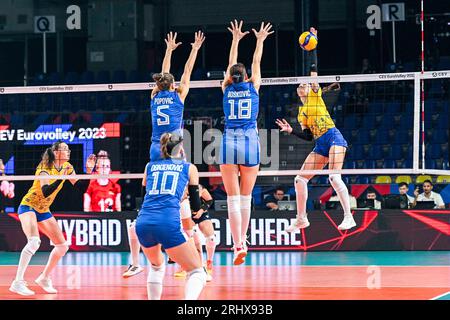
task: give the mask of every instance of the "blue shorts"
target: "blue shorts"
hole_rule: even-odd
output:
[[[256,128],[246,130],[242,129],[226,129],[223,135],[220,152],[219,164],[232,164],[248,166],[255,166],[260,164],[260,144],[258,132]]]
[[[41,222],[53,217],[51,213],[51,212],[40,213],[36,211],[36,210],[29,206],[24,205],[20,205],[18,209],[18,215],[31,211],[35,213],[37,220],[37,222]]]
[[[155,161],[162,160],[161,150],[160,149],[161,147],[159,142],[153,142],[151,143],[150,152],[150,160],[151,162]]]
[[[140,243],[143,247],[148,248],[152,247],[160,243],[164,249],[168,249],[179,246],[187,241],[187,240],[182,232],[180,222],[176,223],[168,223],[164,221],[158,221],[150,220],[144,216],[142,216],[140,211],[140,215],[137,217],[135,226],[137,235]],[[179,211],[177,211],[176,215],[180,215]],[[163,214],[172,214],[166,212]]]
[[[347,143],[341,133],[337,128],[334,127],[329,129],[326,133],[319,137],[315,142],[315,146],[313,150],[316,153],[325,157],[329,157],[329,151],[332,145],[339,146],[348,147]]]

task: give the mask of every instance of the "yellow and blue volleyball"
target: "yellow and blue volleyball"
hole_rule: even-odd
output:
[[[307,32],[304,32],[300,35],[299,40],[300,47],[304,50],[309,51],[313,50],[317,47],[318,41],[318,39],[316,35],[309,31],[305,31]]]

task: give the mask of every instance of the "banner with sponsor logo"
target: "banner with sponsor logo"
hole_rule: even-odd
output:
[[[284,230],[295,218],[295,212],[283,212],[257,211],[252,214],[248,239],[251,250],[272,250],[315,251],[348,250],[450,250],[450,210],[362,210],[353,212],[358,226],[348,231],[340,231],[336,228],[342,220],[342,211],[313,211],[309,213],[310,228],[290,234]],[[137,216],[137,212],[99,213],[61,212],[54,214],[69,243],[71,251],[129,251],[127,231],[128,227]],[[21,251],[26,242],[16,213],[0,214],[0,251]],[[210,216],[215,230],[218,251],[229,250],[233,246],[227,214],[211,212]],[[51,244],[46,237],[42,236],[41,250],[51,250]]]

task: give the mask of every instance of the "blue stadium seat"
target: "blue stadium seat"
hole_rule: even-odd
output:
[[[373,159],[375,160],[384,158],[383,151],[381,145],[373,144],[369,150],[369,153],[367,157],[369,159]]]
[[[385,113],[392,115],[397,114],[399,114],[401,111],[401,106],[400,102],[396,101],[392,102],[390,102],[386,104],[385,109]]]
[[[395,120],[394,115],[387,115],[387,114],[383,116],[383,118],[380,123],[379,128],[379,129],[388,130],[394,127],[395,127]]]
[[[389,131],[385,130],[378,129],[376,134],[375,136],[374,143],[381,144],[389,144],[391,141],[390,134],[389,136]]]
[[[113,75],[112,82],[115,83],[125,83],[126,81],[126,74],[124,70],[116,70]]]
[[[93,72],[89,71],[85,71],[81,76],[80,83],[83,84],[90,84],[94,83],[94,76]]]
[[[442,164],[442,169],[445,170],[450,170],[450,164],[449,160],[444,160]]]
[[[437,121],[436,126],[437,129],[448,130],[449,128],[449,120],[447,116],[445,117],[439,117]],[[427,128],[426,126],[425,128]]]
[[[406,168],[408,169],[412,168],[413,162],[412,164],[412,159],[406,159],[403,163],[402,168]]]
[[[376,164],[375,160],[365,160],[364,165],[365,169],[374,169],[376,168]]]
[[[425,165],[426,169],[436,169],[436,161],[433,159],[426,159],[425,161]]]
[[[403,158],[403,152],[401,144],[392,144],[390,150],[391,151],[387,153],[386,159],[393,160],[398,160]]]
[[[363,129],[361,128],[358,132],[355,138],[356,138],[354,142],[360,144],[368,144],[371,142],[370,131],[365,129]]]
[[[368,113],[373,114],[379,114],[383,113],[383,104],[378,102],[371,102],[373,103],[369,103],[368,108]]]
[[[370,177],[368,176],[358,176],[357,179],[357,184],[370,184]]]
[[[396,168],[396,164],[395,160],[391,159],[386,159],[384,162],[383,168]]]
[[[414,115],[410,113],[406,113],[401,116],[400,121],[398,125],[398,129],[406,130],[411,129],[413,129],[414,123]]]
[[[365,154],[364,147],[361,145],[354,145],[349,151],[349,159],[356,160],[360,160],[365,159]]]
[[[357,129],[358,127],[358,121],[359,119],[354,115],[348,115],[344,120],[344,126],[345,130],[350,130]]]
[[[111,82],[110,77],[110,72],[105,70],[101,71],[99,71],[97,75],[97,79],[96,79],[95,83],[102,84],[109,83]]]
[[[376,128],[376,116],[372,114],[366,114],[368,115],[364,115],[362,120],[361,127],[367,130],[374,129]]]
[[[411,141],[410,136],[409,138],[408,130],[397,130],[394,134],[393,142],[397,144],[403,144],[410,143]]]
[[[48,79],[48,84],[51,85],[57,85],[62,84],[62,76],[61,74],[57,72],[52,72],[54,73],[51,73]]]
[[[426,158],[429,159],[438,159],[442,157],[442,153],[441,146],[440,144],[428,144],[426,148]]]
[[[355,161],[351,161],[346,159],[343,166],[343,169],[355,169],[356,167],[356,163]]]
[[[69,72],[65,75],[64,84],[73,85],[78,84],[79,82],[79,76],[77,72]]]
[[[431,137],[430,142],[434,144],[442,144],[448,142],[448,139],[446,130],[433,130],[432,136]]]

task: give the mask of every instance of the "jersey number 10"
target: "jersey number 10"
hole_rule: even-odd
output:
[[[179,173],[177,172],[165,171],[167,172],[157,172],[152,172],[153,178],[153,183],[152,188],[149,192],[149,195],[170,195],[174,196],[176,192],[179,177]],[[167,181],[169,177],[173,177],[171,181]]]
[[[251,117],[251,110],[252,100],[250,99],[242,99],[238,100],[238,111],[237,109],[238,114],[236,116],[235,111],[236,113],[235,106],[235,100],[228,100],[228,101],[230,105],[230,114],[228,118],[229,120],[244,119],[250,119]]]

